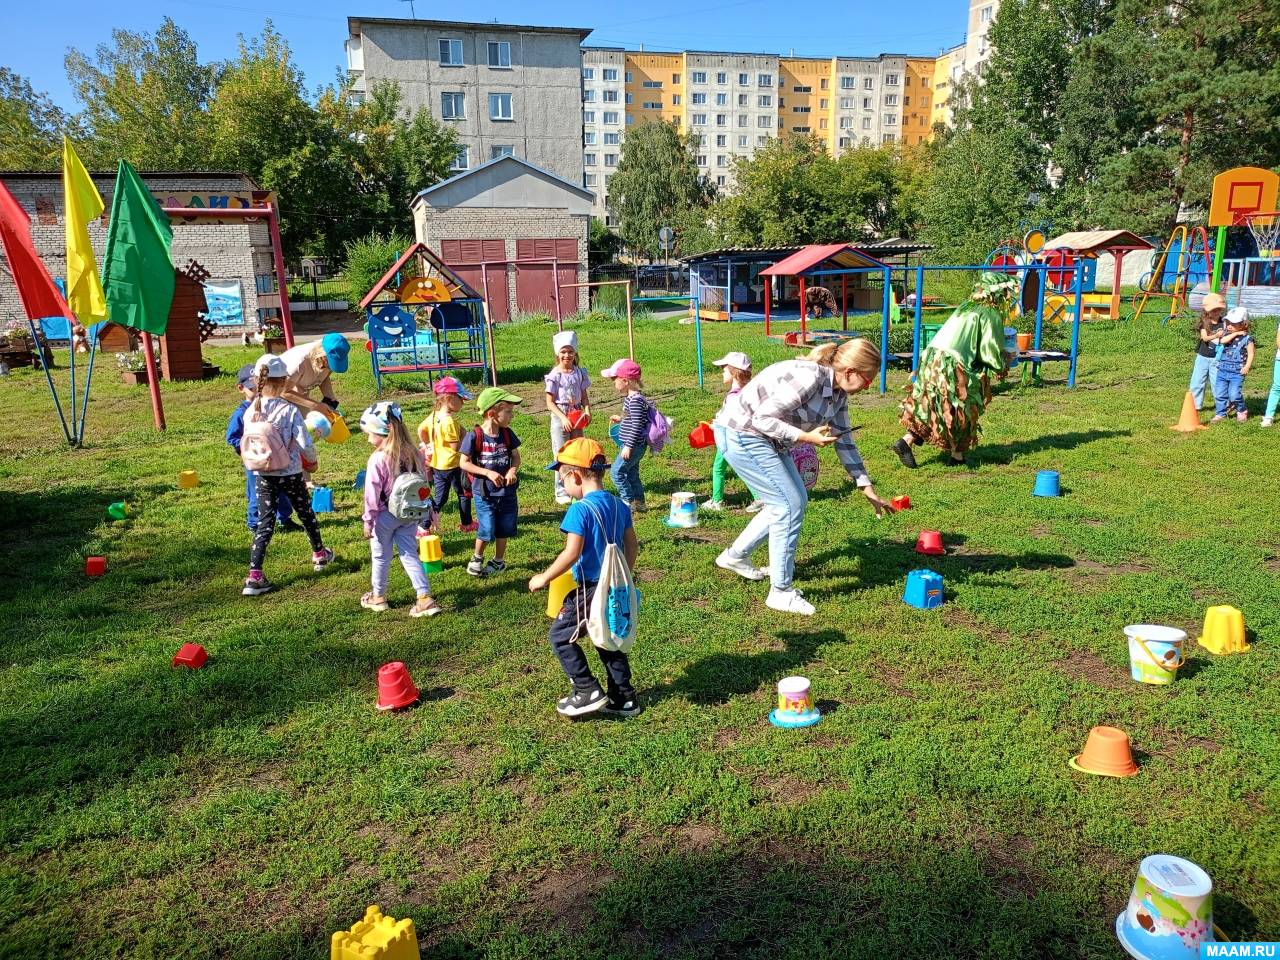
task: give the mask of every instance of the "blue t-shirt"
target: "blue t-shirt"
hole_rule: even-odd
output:
[[[580,535],[583,539],[582,554],[572,570],[578,585],[599,581],[606,541],[612,542],[622,549],[625,531],[632,526],[631,510],[615,495],[602,490],[589,492],[584,500],[575,502],[569,507],[561,526],[562,533]]]

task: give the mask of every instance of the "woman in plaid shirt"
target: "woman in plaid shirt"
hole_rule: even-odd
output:
[[[784,361],[767,367],[725,405],[715,422],[727,461],[764,505],[730,547],[717,557],[716,565],[751,580],[771,579],[771,589],[766,602],[771,609],[811,616],[815,609],[793,585],[795,554],[808,496],[788,449],[800,441],[818,446],[833,445],[846,470],[879,515],[891,508],[875,492],[851,434],[846,397],[869,388],[881,363],[878,348],[864,339],[817,347],[804,359]],[[748,558],[768,538],[770,563],[767,571],[753,567]]]

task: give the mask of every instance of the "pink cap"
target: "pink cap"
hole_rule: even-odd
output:
[[[624,358],[618,360],[608,368],[602,371],[601,376],[607,378],[639,379],[642,375],[641,366],[632,360]]]
[[[433,387],[434,394],[454,394],[466,399],[471,399],[471,395],[461,384],[458,380],[452,377],[446,376],[437,380]]]

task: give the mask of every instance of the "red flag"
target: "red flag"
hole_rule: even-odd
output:
[[[2,181],[0,181],[0,239],[21,300],[28,317],[33,320],[51,317],[64,317],[74,323],[74,317],[35,249],[30,235],[30,220],[26,212]]]

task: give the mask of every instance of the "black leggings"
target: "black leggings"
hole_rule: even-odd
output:
[[[257,495],[259,507],[259,520],[254,537],[251,552],[250,570],[262,571],[267,547],[273,536],[277,520],[276,515],[277,502],[281,492],[287,496],[307,534],[314,553],[324,549],[318,520],[311,506],[311,499],[306,488],[304,474],[300,472],[283,476],[273,476],[257,473]]]

